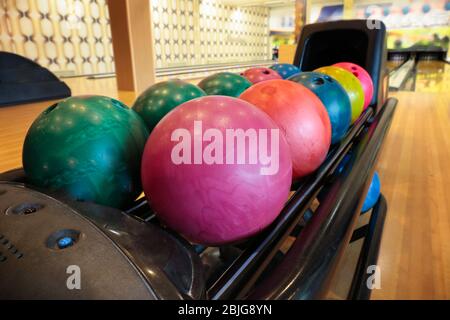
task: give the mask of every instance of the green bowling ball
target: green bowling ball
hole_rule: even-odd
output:
[[[192,84],[179,80],[170,80],[164,82],[158,83],[150,87],[138,97],[132,108],[141,116],[150,131],[155,127],[164,116],[176,107],[186,102],[202,96],[206,96],[206,93],[198,87]]]
[[[227,72],[223,72],[212,75],[202,80],[198,85],[202,89],[209,95],[221,95],[225,96],[238,97],[247,89],[253,84],[245,78],[239,75],[233,73]]]
[[[23,148],[23,166],[28,179],[31,184],[72,198],[79,201],[86,201],[118,208],[122,208],[132,202],[142,191],[140,180],[140,163],[145,144],[149,134],[144,122],[135,112],[117,100],[101,96],[81,96],[69,98],[51,106],[41,113],[27,132]]]

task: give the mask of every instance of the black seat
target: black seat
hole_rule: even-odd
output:
[[[65,83],[61,81],[51,72],[47,69],[28,59],[16,54],[0,51],[0,106],[4,106],[63,98],[67,97],[71,95],[71,90]]]

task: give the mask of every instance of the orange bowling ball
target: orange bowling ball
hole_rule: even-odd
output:
[[[293,163],[293,179],[295,180],[311,173],[317,169],[325,159],[331,143],[331,126],[329,117],[326,109],[319,98],[311,91],[302,85],[288,80],[269,80],[254,85],[242,93],[240,98],[256,106],[268,114],[280,128],[284,134],[290,147],[291,155]]]

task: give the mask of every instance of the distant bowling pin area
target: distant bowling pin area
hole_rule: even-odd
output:
[[[0,299],[17,300],[431,300],[450,299],[450,198],[447,191],[450,175],[450,71],[448,51],[450,32],[450,4],[442,0],[410,0],[375,2],[367,0],[333,1],[288,0],[279,1],[195,0],[156,1],[152,0],[6,1],[0,12]],[[76,265],[82,273],[82,287],[69,291],[67,286],[70,265]]]

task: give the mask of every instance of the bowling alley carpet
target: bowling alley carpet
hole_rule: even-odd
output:
[[[388,213],[378,262],[381,269],[381,289],[372,291],[372,299],[450,299],[450,197],[448,193],[448,184],[450,177],[450,65],[438,62],[419,62],[414,92],[399,91],[390,94],[400,100],[391,129],[386,139],[377,167],[381,180],[382,190],[388,202]],[[38,114],[53,103],[48,102],[0,108],[0,172],[21,166],[21,151],[24,138],[28,128]],[[119,99],[128,105],[133,103],[135,96],[133,92],[117,92],[114,78],[94,80],[83,78],[73,78],[65,80],[75,95],[84,94],[97,94],[110,96]],[[351,261],[355,260],[357,250],[350,249],[337,276],[343,278],[351,276]],[[337,291],[330,294],[330,298],[339,298],[340,285],[338,280],[335,285]]]

